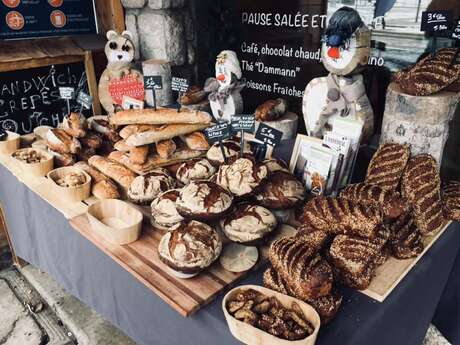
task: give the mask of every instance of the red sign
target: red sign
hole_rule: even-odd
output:
[[[142,101],[144,100],[144,88],[143,81],[137,78],[137,75],[131,74],[125,76],[120,79],[114,79],[110,81],[109,88],[109,92],[114,104],[122,105],[123,96],[128,96],[136,99]]]

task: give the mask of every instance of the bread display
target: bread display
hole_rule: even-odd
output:
[[[390,225],[391,234],[389,241],[389,245],[393,256],[398,259],[406,259],[418,256],[419,254],[423,252],[424,247],[421,234],[414,222],[413,216],[409,213],[402,215]]]
[[[175,140],[169,139],[168,140],[164,140],[157,143],[156,144],[156,149],[157,153],[161,158],[166,159],[167,159],[172,156],[175,151],[177,150],[177,146],[174,141]]]
[[[83,114],[73,112],[63,118],[62,127],[66,133],[75,138],[82,138],[86,136],[86,132],[87,128],[86,119]]]
[[[257,201],[262,205],[269,208],[278,209],[288,209],[295,206],[304,200],[306,192],[305,186],[293,175],[290,173],[282,170],[278,170],[271,174],[266,181],[261,187],[256,196]]]
[[[43,162],[49,159],[49,157],[47,157],[38,150],[31,149],[29,150],[18,150],[12,154],[12,157],[24,163],[29,164],[34,164]]]
[[[78,154],[82,148],[80,142],[75,138],[70,135],[61,129],[50,129],[46,135],[46,139],[48,147],[53,151],[63,154]]]
[[[158,108],[156,109],[150,109],[128,110],[120,111],[114,114],[110,118],[110,123],[114,125],[148,124],[153,125],[176,124],[210,124],[212,119],[210,115],[206,112],[183,110],[178,113],[176,109],[168,108]]]
[[[109,117],[100,115],[101,116],[95,116],[88,119],[88,127],[94,131],[101,134],[107,138],[110,142],[116,142],[120,140],[120,136],[116,130],[116,126],[112,126],[109,121]]]
[[[185,219],[178,213],[177,208],[176,202],[178,198],[180,193],[180,189],[173,189],[160,194],[151,204],[152,221],[152,225],[161,229],[168,230]]]
[[[382,145],[381,145],[373,157],[368,167],[367,174],[364,182],[368,184],[377,185],[381,187],[383,190],[396,191],[399,185],[403,173],[410,155],[410,151],[409,146],[395,143],[387,143]]]
[[[442,196],[443,208],[446,219],[447,218],[454,221],[460,221],[460,181],[449,181],[442,187]]]
[[[390,219],[395,219],[405,212],[407,208],[406,201],[400,197],[399,193],[383,189],[380,186],[363,183],[359,183],[355,184],[349,185],[340,193],[340,197],[356,202],[376,207],[381,209],[386,217]]]
[[[448,87],[455,82],[460,79],[460,58],[453,59],[456,55],[456,48],[443,48],[438,50],[434,56],[428,55],[413,66],[405,70],[399,71],[394,78],[396,83],[401,87],[402,91],[408,94],[418,96],[425,96],[434,94]]]
[[[232,241],[245,244],[252,244],[269,234],[277,227],[277,221],[274,215],[267,209],[261,206],[243,203],[235,206],[231,213],[222,220],[220,222],[221,228],[226,236]]]
[[[182,138],[186,144],[188,148],[192,149],[193,150],[205,151],[209,150],[210,146],[205,136],[202,132],[197,131],[183,136]]]
[[[245,154],[242,158],[234,157],[230,159],[228,164],[221,165],[218,171],[217,176],[216,183],[230,192],[239,197],[248,196],[254,192],[268,176],[268,170],[266,166],[257,162],[251,155]]]
[[[276,241],[270,246],[269,255],[269,259],[273,267],[290,287],[295,295],[304,300],[312,300],[320,297],[329,295],[331,293],[333,281],[333,274],[330,265],[317,253],[317,249],[309,246],[301,240],[294,238],[283,238]]]
[[[255,111],[255,117],[257,121],[271,121],[278,120],[281,116],[285,114],[287,110],[287,101],[281,98],[277,98],[279,99],[269,100],[258,106]]]
[[[376,236],[376,230],[383,220],[382,212],[379,209],[358,203],[353,202],[347,199],[341,198],[336,198],[320,196],[310,200],[305,206],[301,218],[301,222],[309,224],[317,229],[333,234],[349,234],[368,238],[372,238]]]
[[[113,160],[101,156],[95,155],[88,160],[89,165],[93,167],[98,170],[105,175],[111,178],[125,190],[128,190],[131,184],[137,175],[121,164]]]
[[[186,222],[182,222],[175,226],[161,238],[158,249],[160,259],[175,272],[193,275],[210,266],[219,256],[222,249],[222,243],[217,232],[209,225],[194,220]]]
[[[101,199],[119,199],[120,197],[117,186],[116,186],[115,182],[105,175],[85,162],[77,162],[74,166],[86,172],[92,179],[92,193],[96,198]]]
[[[99,133],[92,131],[86,131],[86,135],[85,136],[80,138],[79,140],[82,146],[84,147],[88,147],[93,149],[97,149],[101,147],[103,143],[102,139]]]
[[[223,157],[221,148],[219,143],[214,143],[211,147],[206,154],[207,159],[214,165],[218,166],[224,163],[224,159]],[[231,139],[227,140],[222,141],[226,158],[229,159],[238,156],[240,153],[240,144],[238,141]],[[249,147],[245,141],[244,153],[249,151]]]
[[[179,181],[185,185],[189,184],[191,181],[200,180],[207,180],[216,173],[216,169],[207,159],[203,158],[201,159],[196,159],[190,160],[181,164],[177,170],[176,177]]]
[[[180,100],[180,104],[183,105],[190,105],[199,103],[205,99],[207,95],[207,91],[206,93],[201,87],[195,85],[190,87],[189,87],[187,91],[181,95]]]
[[[242,321],[260,329],[276,337],[290,341],[296,341],[304,339],[313,334],[315,328],[308,320],[302,310],[296,302],[292,302],[291,308],[285,308],[276,297],[269,297],[260,292],[253,289],[241,290],[232,298],[227,301],[226,306],[227,311],[236,319]]]
[[[142,205],[149,205],[160,193],[165,192],[175,187],[175,182],[174,178],[170,176],[168,171],[162,168],[158,168],[146,175],[138,176],[134,179],[129,187],[127,194],[128,197],[131,202]]]
[[[382,258],[382,250],[389,238],[390,234],[389,229],[382,228],[377,237],[373,239],[368,239],[354,236],[342,235],[337,235],[332,242],[328,254],[338,279],[350,287],[360,290],[366,289],[369,285],[374,275],[375,268],[384,262],[386,257]]]
[[[331,294],[311,300],[304,300],[308,303],[316,310],[320,317],[323,324],[326,324],[334,318],[338,312],[342,301],[342,297],[336,290],[332,290]],[[264,272],[263,279],[264,286],[275,291],[301,299],[301,297],[295,295],[294,291],[289,286],[277,272],[274,268],[269,268]]]
[[[420,232],[424,235],[440,230],[444,225],[444,221],[441,197],[441,185],[439,173],[436,161],[432,156],[425,154],[411,157],[404,172],[401,185],[402,194],[409,202],[413,209],[415,222]]]

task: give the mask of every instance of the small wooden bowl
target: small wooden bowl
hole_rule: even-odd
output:
[[[20,135],[16,133],[8,131],[5,131],[8,135],[5,141],[0,141],[0,154],[5,155],[10,155],[14,152],[18,150],[20,147]]]
[[[27,148],[23,149],[17,150],[10,155],[17,163],[20,168],[24,173],[24,174],[29,175],[35,177],[40,177],[45,176],[53,169],[54,165],[54,156],[46,151],[34,148]],[[35,151],[47,158],[39,163],[27,163],[20,160],[14,157],[14,154],[21,151]]]
[[[132,206],[123,201],[115,199],[105,199],[97,202],[88,207],[87,215],[94,232],[104,239],[113,244],[121,245],[130,243],[136,241],[139,237],[141,233],[142,223],[143,217],[142,213]]]
[[[54,188],[57,194],[64,199],[69,202],[79,202],[86,199],[90,197],[91,193],[91,177],[87,173],[82,170],[75,167],[70,166],[68,167],[64,167],[52,170],[46,175],[52,182]],[[76,172],[85,176],[85,182],[81,185],[73,187],[63,187],[57,184],[57,180],[67,174],[72,172]]]
[[[263,345],[267,344],[274,345],[314,345],[317,337],[321,322],[318,313],[309,305],[297,299],[260,286],[250,285],[243,285],[229,291],[225,296],[222,302],[222,307],[230,330],[233,336],[243,343],[253,345]],[[260,292],[269,297],[273,296],[277,298],[284,307],[290,308],[292,302],[296,302],[302,310],[305,316],[315,329],[313,333],[305,339],[294,341],[285,340],[274,336],[262,330],[236,319],[228,312],[226,307],[227,301],[231,299],[235,294],[242,290],[246,290],[249,289],[253,289]]]

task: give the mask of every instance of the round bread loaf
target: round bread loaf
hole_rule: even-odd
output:
[[[264,165],[256,162],[254,158],[249,154],[245,154],[242,158],[235,157],[229,161],[229,165],[221,165],[217,175],[217,184],[218,184],[238,197],[244,197],[250,195],[258,188],[268,175],[268,168]]]
[[[206,156],[209,161],[214,165],[218,166],[224,163],[224,159],[222,154],[222,150],[219,143],[214,143],[208,151]],[[240,143],[235,140],[231,139],[229,140],[225,140],[222,142],[224,149],[225,155],[227,159],[238,156],[240,153]],[[249,152],[250,150],[249,146],[245,140],[244,149],[245,152]]]
[[[129,200],[137,204],[144,205],[148,205],[161,193],[169,190],[175,187],[176,184],[174,178],[170,176],[167,170],[163,168],[158,168],[146,175],[137,176],[132,182],[127,193]]]
[[[185,185],[189,184],[192,180],[206,180],[210,178],[216,171],[216,169],[208,160],[203,158],[204,159],[196,159],[185,162],[180,165],[178,169],[176,174],[176,178]]]
[[[304,200],[306,191],[304,185],[291,174],[289,172],[281,171],[277,171],[272,173],[266,182],[262,186],[256,197],[257,201],[264,207],[276,209],[286,209],[294,207],[298,203]]]
[[[223,188],[213,182],[201,180],[202,181],[193,181],[182,189],[176,202],[178,212],[185,218],[204,220],[211,220],[216,219],[223,215],[231,208],[233,201],[233,196]]]
[[[160,194],[151,204],[152,222],[153,226],[161,229],[168,230],[179,223],[185,219],[178,213],[176,205],[177,198],[179,197],[180,191],[179,189],[173,189]]]
[[[183,222],[173,227],[170,232],[166,233],[161,240],[158,248],[160,259],[173,270],[183,273],[190,274],[194,274],[210,266],[220,255],[222,248],[222,242],[217,232],[209,225],[193,220],[188,222]]]
[[[222,229],[226,236],[232,241],[247,244],[251,244],[263,238],[277,227],[277,221],[274,215],[267,209],[261,206],[243,203],[236,206],[232,212],[224,219],[220,223]]]

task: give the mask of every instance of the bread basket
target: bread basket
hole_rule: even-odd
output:
[[[142,213],[132,206],[123,201],[115,199],[105,199],[97,202],[88,207],[87,211],[87,215],[93,231],[100,237],[113,244],[121,245],[130,243],[135,241],[139,238],[141,231],[143,218]]]
[[[40,177],[45,176],[53,169],[54,165],[54,159],[53,155],[43,150],[34,148],[27,148],[23,149],[17,150],[10,155],[15,160],[22,171],[26,175],[36,177]],[[20,160],[15,157],[16,154],[20,152],[28,152],[31,151],[35,151],[41,154],[45,159],[37,163],[28,163]]]
[[[250,285],[243,285],[230,290],[223,299],[222,306],[230,331],[235,338],[244,343],[250,345],[314,345],[317,337],[320,326],[320,319],[318,313],[309,305],[297,299],[260,286]],[[227,310],[226,306],[228,301],[237,293],[241,290],[246,290],[248,289],[253,289],[262,293],[268,297],[275,296],[283,306],[290,308],[291,302],[296,302],[301,309],[308,320],[315,328],[314,332],[309,336],[304,339],[293,341],[285,340],[274,336],[262,330],[234,318]]]
[[[86,199],[90,197],[91,191],[91,177],[87,173],[82,170],[75,167],[69,166],[55,169],[49,172],[47,176],[52,183],[54,189],[59,196],[63,199],[69,202],[79,202]],[[85,177],[85,181],[83,184],[73,187],[64,187],[59,185],[56,181],[64,176],[70,173],[76,173],[81,174]]]
[[[0,154],[5,155],[9,155],[16,151],[20,148],[20,135],[16,133],[8,131],[5,131],[8,135],[5,141],[0,141]]]

